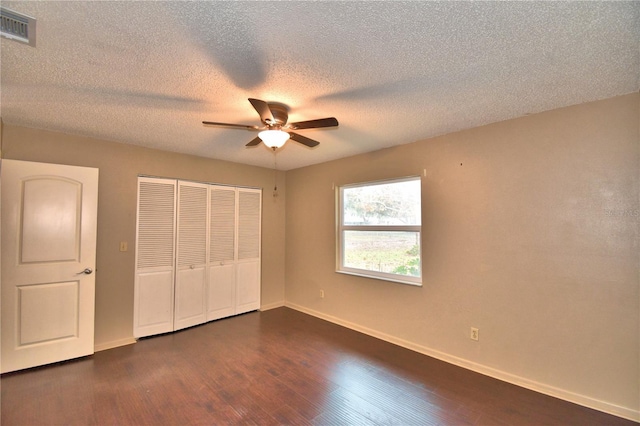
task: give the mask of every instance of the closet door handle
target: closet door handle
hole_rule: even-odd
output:
[[[88,275],[92,274],[93,270],[90,268],[85,268],[84,270],[78,273],[79,274],[84,274]]]

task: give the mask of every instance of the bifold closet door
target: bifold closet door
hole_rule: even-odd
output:
[[[173,331],[260,308],[261,202],[262,193],[260,189],[242,188],[166,179],[139,177],[138,182],[138,210],[135,289],[134,294],[134,337],[141,337]]]
[[[260,309],[260,296],[261,280],[260,276],[261,214],[261,189],[210,186],[210,261],[207,312],[208,321]]]
[[[175,232],[176,216],[176,180],[139,177],[138,182],[138,204],[136,250],[136,267],[134,299],[134,337],[141,337],[173,331],[174,294]]]
[[[236,314],[252,311],[260,308],[261,284],[260,268],[261,248],[261,190],[246,188],[238,188],[238,240],[236,278]]]
[[[231,187],[219,186],[210,186],[210,265],[208,289],[207,317],[209,321],[230,316],[235,314],[236,294],[236,274],[235,257],[237,238],[236,230],[237,226],[236,215],[236,198],[237,190]]]
[[[188,182],[178,182],[177,240],[175,295],[174,331],[207,322],[206,305],[208,219],[209,193],[208,185]]]

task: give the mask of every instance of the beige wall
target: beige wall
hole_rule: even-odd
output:
[[[282,304],[284,300],[284,244],[286,189],[284,175],[280,173],[278,188],[281,196],[275,198],[271,195],[275,177],[273,170],[143,148],[77,136],[12,126],[5,123],[3,127],[3,158],[31,161],[95,167],[100,169],[97,252],[95,342],[98,349],[131,341],[133,334],[133,305],[137,188],[137,176],[141,174],[264,188],[263,199],[262,305]],[[120,241],[128,241],[129,251],[119,252]]]
[[[511,120],[418,142],[287,172],[286,241],[286,302],[291,306],[368,331],[482,371],[590,405],[637,417],[640,401],[638,217],[639,171],[639,94],[634,94]],[[424,286],[417,287],[335,273],[335,193],[331,185],[423,174],[423,231],[422,242]],[[480,342],[468,338],[471,326],[480,328]],[[325,290],[325,299],[319,298],[319,289]]]

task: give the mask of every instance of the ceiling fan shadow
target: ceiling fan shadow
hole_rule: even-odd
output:
[[[200,110],[207,103],[202,100],[178,96],[165,95],[156,93],[128,90],[100,89],[92,92],[102,95],[103,99],[116,101],[125,99],[136,106],[160,109],[196,111]]]
[[[65,99],[69,102],[81,103],[85,101],[91,103],[98,99],[101,104],[108,104],[125,105],[155,109],[160,109],[190,111],[199,111],[207,103],[202,100],[190,98],[136,90],[119,89],[110,87],[85,87],[76,85],[72,86],[57,84],[48,84],[47,89],[48,93],[58,99]],[[37,84],[10,84],[3,88],[3,96],[11,96],[14,89],[18,89],[22,99],[31,99],[45,101],[42,95],[42,88]]]
[[[254,89],[266,81],[268,68],[267,63],[266,49],[261,42],[258,25],[252,24],[256,17],[249,9],[248,5],[243,2],[240,6],[234,2],[198,2],[169,2],[164,4],[166,8],[175,9],[173,14],[184,29],[183,34],[211,61],[214,66],[225,74],[233,83],[236,87],[246,90]]]
[[[366,100],[399,96],[424,90],[426,79],[418,78],[409,79],[387,82],[366,86],[334,92],[317,97],[314,101],[357,101]]]

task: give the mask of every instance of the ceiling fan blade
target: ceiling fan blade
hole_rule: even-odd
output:
[[[311,148],[316,146],[319,145],[319,142],[293,132],[289,132],[290,136],[291,139],[302,144],[307,146]]]
[[[262,122],[267,124],[274,123],[275,120],[267,102],[258,99],[250,98],[249,97],[249,101],[260,116]]]
[[[293,130],[297,130],[315,128],[334,127],[339,125],[338,120],[334,117],[329,117],[331,118],[326,118],[304,121],[289,124],[288,127]]]
[[[250,130],[258,130],[261,128],[258,126],[246,125],[238,124],[222,123],[218,122],[202,121],[203,125],[212,126],[220,126],[236,128],[240,128]]]
[[[255,137],[255,138],[245,145],[248,147],[250,147],[254,146],[259,145],[262,141],[259,137]]]

